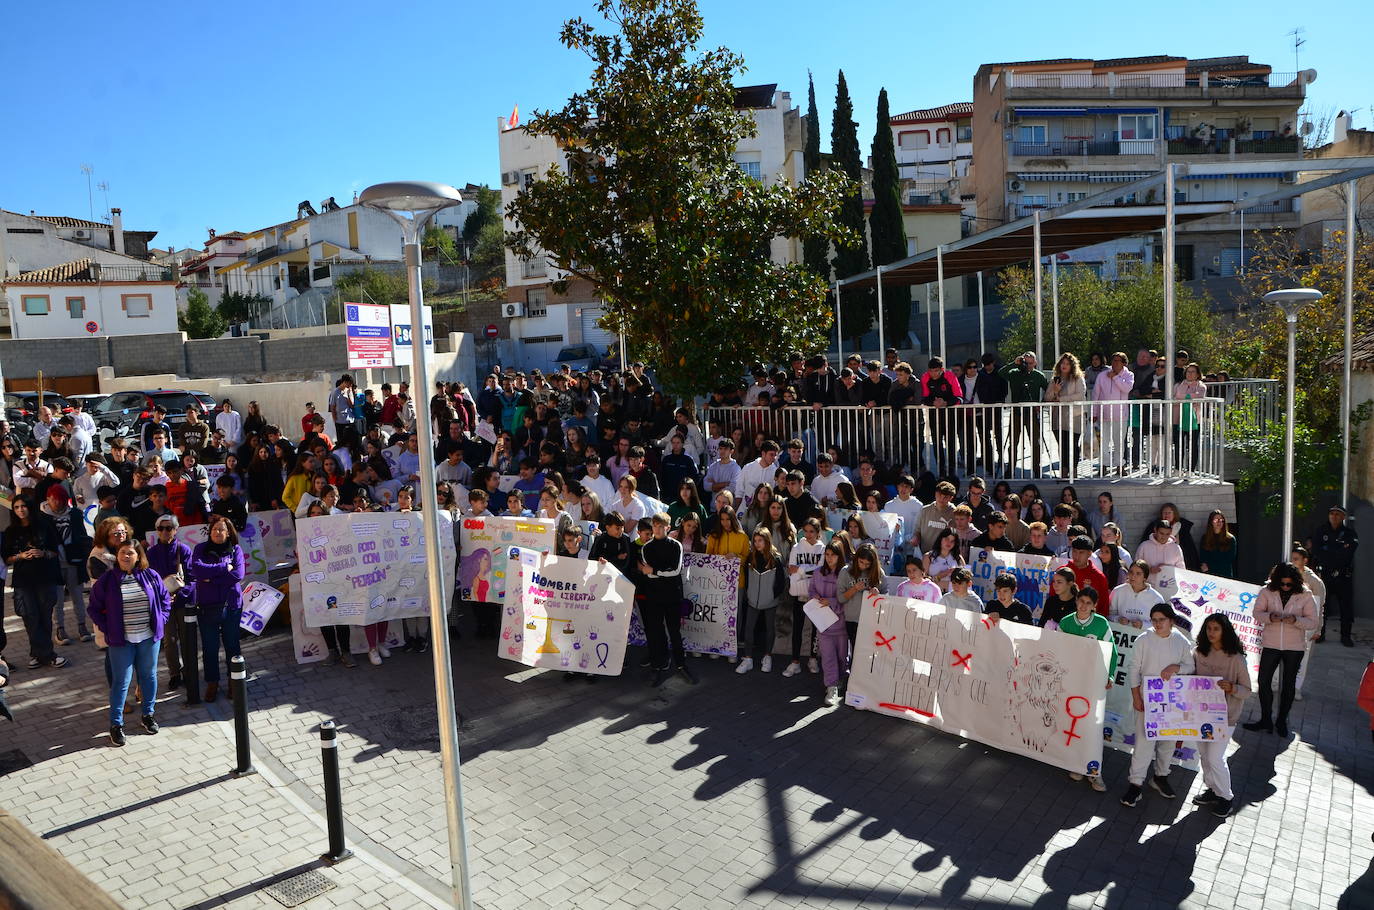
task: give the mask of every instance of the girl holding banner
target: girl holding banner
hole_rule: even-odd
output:
[[[1234,627],[1223,613],[1213,613],[1206,618],[1197,637],[1194,672],[1199,676],[1220,677],[1218,685],[1226,695],[1228,728],[1226,735],[1198,742],[1205,790],[1192,801],[1198,806],[1210,806],[1213,815],[1223,818],[1231,814],[1233,807],[1233,794],[1226,752],[1245,701],[1252,691],[1246,656]]]

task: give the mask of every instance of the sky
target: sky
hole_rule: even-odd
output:
[[[110,206],[122,208],[125,228],[158,231],[153,245],[201,248],[208,231],[253,230],[295,217],[297,202],[335,196],[341,204],[372,183],[406,178],[498,185],[497,118],[558,106],[588,79],[590,63],[557,43],[561,22],[574,15],[599,22],[592,2],[529,0],[519,6],[411,0],[383,4],[340,0],[329,5],[245,0],[230,4],[113,4],[76,2],[8,4],[0,47],[8,77],[4,138],[0,143],[0,208],[101,220]],[[856,110],[864,155],[873,137],[877,91],[888,88],[893,113],[971,99],[972,74],[982,62],[1070,57],[1097,58],[1162,54],[1196,57],[1247,54],[1281,72],[1295,71],[1292,30],[1302,26],[1301,68],[1319,71],[1308,105],[1318,115],[1353,109],[1356,127],[1374,127],[1374,86],[1364,65],[1374,13],[1368,0],[1336,0],[1311,8],[1260,0],[1240,6],[1166,0],[1148,5],[1066,1],[1031,16],[1027,4],[992,0],[971,8],[878,1],[869,7],[811,0],[701,1],[708,46],[726,45],[744,57],[748,69],[738,84],[776,83],[804,108],[808,69],[815,75],[824,149],[828,144],[837,70],[844,69]]]

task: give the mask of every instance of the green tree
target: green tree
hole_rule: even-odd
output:
[[[251,321],[255,317],[270,310],[272,299],[264,295],[239,292],[226,292],[221,297],[217,307],[218,312],[231,324]]]
[[[844,278],[867,271],[870,266],[866,237],[862,181],[862,168],[852,103],[842,69],[838,76],[831,135],[832,166],[849,179],[849,185],[841,203],[839,221],[848,231],[847,239],[836,243],[833,264],[835,277]],[[874,298],[867,290],[842,291],[842,329],[850,339],[857,339],[873,326]]]
[[[1051,369],[1060,352],[1073,352],[1085,365],[1090,354],[1124,351],[1132,361],[1138,348],[1162,349],[1164,336],[1162,268],[1144,269],[1119,280],[1105,280],[1086,268],[1060,268],[1059,272],[1060,350],[1055,352],[1049,274],[1043,274],[1044,369]],[[1020,265],[1003,271],[999,287],[1010,323],[1002,346],[1005,353],[1035,350],[1034,270]],[[1205,301],[1186,287],[1176,284],[1176,346],[1203,358],[1216,347],[1217,324]]]
[[[768,186],[747,176],[733,159],[738,142],[754,133],[753,118],[735,108],[735,78],[743,69],[742,59],[727,49],[700,50],[704,23],[694,0],[598,0],[597,9],[614,27],[603,34],[579,18],[566,22],[559,38],[566,47],[586,53],[594,65],[588,88],[571,96],[561,111],[536,111],[527,128],[572,153],[567,171],[555,163],[507,208],[521,227],[507,238],[517,256],[541,256],[565,274],[590,281],[605,302],[607,324],[624,324],[630,349],[654,364],[665,387],[674,394],[695,393],[738,378],[744,363],[779,358],[789,349],[816,350],[823,344],[829,320],[824,281],[800,265],[773,262],[763,241],[780,236],[845,236],[835,219],[844,179],[824,171],[796,187],[780,182]],[[566,292],[567,278],[554,282],[555,292]]]
[[[210,305],[207,295],[195,287],[189,289],[187,305],[184,311],[178,313],[178,329],[194,339],[216,338],[224,334],[228,327],[228,321],[223,315]]]
[[[501,199],[499,191],[483,185],[477,188],[477,208],[469,214],[463,225],[462,238],[468,244],[475,244],[483,232],[492,224],[501,225]]]
[[[820,124],[815,94],[814,79],[808,71],[808,104],[806,116],[806,139],[803,158],[804,169],[807,179],[821,170],[822,164],[820,149]],[[803,239],[803,262],[810,271],[828,281],[830,276],[829,255],[829,240],[820,234],[812,234]]]
[[[374,266],[367,266],[336,279],[334,285],[338,296],[343,300],[383,305],[406,304],[409,298],[407,277],[403,271],[382,269]]]
[[[442,264],[449,265],[455,264],[458,260],[457,250],[452,236],[443,228],[431,225],[426,230],[421,243],[422,254],[425,258]]]
[[[907,256],[905,228],[901,208],[899,175],[891,127],[888,96],[884,87],[880,92],[877,111],[877,126],[872,146],[872,158],[874,202],[869,218],[873,265],[888,265]],[[889,339],[904,339],[908,332],[910,317],[910,288],[906,286],[889,286],[884,288],[883,313],[886,334]]]

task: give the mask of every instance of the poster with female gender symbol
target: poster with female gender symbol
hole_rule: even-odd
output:
[[[1007,621],[995,623],[977,613],[904,598],[872,595],[865,602],[860,619],[846,705],[906,719],[1078,773],[1095,773],[1102,767],[1102,727],[1110,647],[1105,642]]]
[[[506,565],[514,569],[503,610],[498,656],[530,666],[601,675],[619,675],[623,666],[634,593],[633,583],[612,565],[570,557],[558,557],[532,549],[512,546],[506,554]]]

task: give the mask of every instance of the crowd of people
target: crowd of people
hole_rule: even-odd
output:
[[[242,419],[226,399],[211,424],[193,408],[175,429],[156,412],[133,439],[115,438],[100,452],[89,417],[76,410],[17,450],[11,436],[0,434],[0,486],[12,493],[11,510],[0,510],[0,548],[29,641],[29,669],[67,665],[58,649],[93,640],[104,652],[111,690],[110,741],[121,745],[127,690],[136,684],[144,729],[156,733],[157,662],[164,655],[170,688],[183,685],[179,630],[187,610],[197,611],[207,701],[218,697],[221,656],[237,655],[245,555],[237,540],[250,512],[285,508],[296,516],[420,508],[420,460],[416,420],[432,421],[437,506],[453,515],[538,515],[556,523],[557,552],[611,562],[635,583],[654,686],[678,673],[695,682],[682,637],[683,553],[705,553],[739,560],[738,673],[772,672],[779,612],[791,617],[791,641],[782,675],[819,674],[826,705],[842,699],[862,601],[902,575],[897,593],[988,616],[1108,640],[1107,619],[1141,629],[1131,683],[1139,703],[1139,676],[1222,668],[1237,711],[1251,685],[1235,661],[1235,633],[1223,615],[1208,617],[1189,642],[1155,583],[1168,565],[1231,578],[1236,570],[1239,543],[1226,514],[1213,510],[1198,527],[1169,502],[1141,526],[1128,527],[1107,489],[1087,498],[1068,484],[1047,502],[1037,485],[923,470],[916,454],[898,464],[820,441],[811,460],[805,441],[745,433],[743,425],[698,424],[695,406],[676,406],[637,363],[623,374],[493,371],[474,393],[460,383],[439,383],[418,413],[406,384],[359,390],[350,374],[339,377],[323,411],[307,402],[298,427],[269,423],[254,402]],[[1121,354],[1093,359],[1086,375],[1067,354],[1052,380],[1037,371],[1030,354],[1001,369],[993,356],[967,365],[964,385],[934,357],[917,384],[911,367],[889,351],[890,377],[873,361],[860,382],[850,366],[836,373],[819,354],[711,394],[711,403],[901,406],[908,403],[1072,400],[1092,387],[1101,401],[1126,401],[1142,392]],[[1337,506],[1326,524],[1273,571],[1255,613],[1264,631],[1260,728],[1285,732],[1300,666],[1337,605],[1342,641],[1349,646],[1355,532]],[[980,549],[1052,556],[1057,564],[1045,602],[1032,609],[1016,598],[1017,579],[1000,574],[986,603],[972,593],[971,554]],[[879,556],[859,512],[895,513],[898,529],[890,560]],[[471,609],[479,639],[497,636],[497,605],[456,603],[452,616]],[[1208,763],[1209,794],[1229,809],[1224,760],[1214,753]],[[348,626],[325,629],[334,661],[352,667]],[[1132,766],[1129,804],[1139,799],[1150,756],[1141,748]],[[386,629],[365,629],[370,663],[387,659]],[[182,524],[207,524],[206,541],[191,549],[176,539]],[[406,649],[425,651],[429,629],[422,621],[407,629]],[[1119,453],[1130,424],[1102,430],[1102,445]],[[1161,759],[1150,785],[1168,797],[1167,760]],[[1136,363],[1152,377],[1165,367],[1148,351]],[[1184,352],[1179,389],[1197,380]],[[1282,671],[1278,712],[1272,715],[1272,677]],[[803,610],[813,600],[832,617],[821,622]]]

